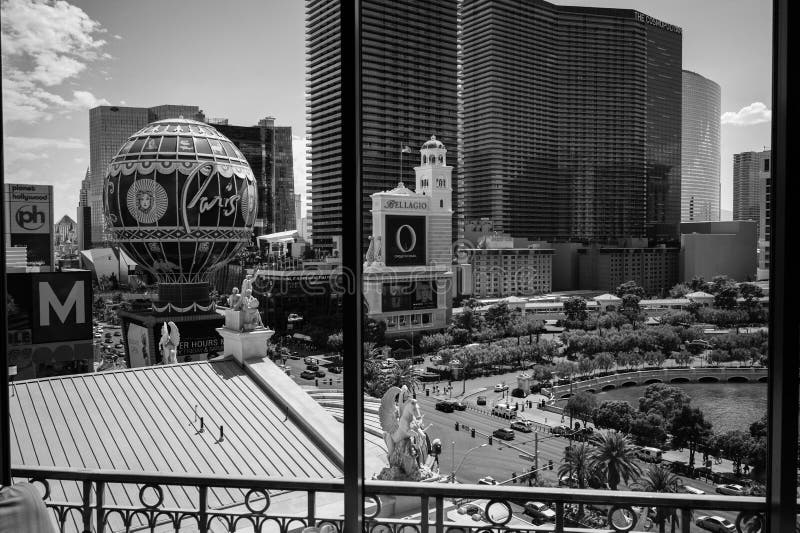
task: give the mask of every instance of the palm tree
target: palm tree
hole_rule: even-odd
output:
[[[591,470],[591,461],[592,449],[584,443],[579,443],[565,449],[564,457],[558,471],[559,480],[565,476],[576,480],[579,489],[583,489],[587,486]]]
[[[413,392],[419,387],[420,383],[419,377],[413,370],[411,364],[407,361],[402,361],[397,364],[385,378],[385,380],[387,387],[394,386],[402,387],[404,384]]]
[[[647,492],[672,493],[677,493],[682,485],[682,481],[667,469],[656,465],[651,465],[642,478],[634,484],[634,487]],[[659,526],[659,533],[665,533],[665,523],[670,520],[672,533],[674,533],[678,519],[678,513],[676,508],[670,508],[660,507],[656,509],[656,515],[654,520]]]
[[[608,484],[611,490],[617,490],[620,481],[628,482],[641,474],[641,470],[634,457],[634,450],[629,441],[623,434],[613,430],[597,432],[592,440],[595,447],[591,455],[590,464],[604,472]]]

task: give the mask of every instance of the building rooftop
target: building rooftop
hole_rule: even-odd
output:
[[[12,384],[10,408],[11,420],[12,464],[28,466],[53,466],[74,468],[169,473],[328,479],[342,477],[341,457],[334,457],[329,446],[320,445],[322,432],[313,429],[326,416],[332,426],[339,426],[334,419],[288,378],[271,391],[264,390],[262,382],[232,360],[151,367],[23,381]],[[138,504],[138,487],[114,484],[107,488],[106,497],[118,504]],[[242,504],[244,491],[219,489],[209,494],[209,505],[216,508]],[[196,489],[165,487],[164,496],[166,506],[189,505],[196,500]],[[53,500],[70,501],[81,497],[79,483],[53,481],[50,485]],[[308,423],[295,413],[308,411]],[[293,389],[284,395],[280,387]],[[224,427],[224,436],[220,439],[220,426]]]

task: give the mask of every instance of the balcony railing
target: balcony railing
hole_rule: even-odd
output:
[[[53,510],[62,532],[87,532],[138,531],[161,532],[197,531],[201,532],[240,531],[298,533],[309,527],[330,526],[329,530],[341,533],[344,527],[341,513],[319,505],[318,494],[343,494],[344,482],[340,479],[323,480],[312,479],[164,474],[101,470],[80,470],[50,467],[14,467],[11,474],[18,480],[28,480],[42,484],[46,505]],[[674,516],[674,531],[685,533],[696,530],[697,509],[734,514],[732,521],[740,533],[766,533],[764,517],[767,510],[764,498],[551,488],[494,486],[427,483],[422,490],[419,483],[375,481],[365,481],[365,531],[377,533],[469,533],[549,531],[564,532],[595,531],[659,531],[659,525],[645,519],[641,510],[653,507],[664,509],[664,515]],[[513,520],[511,502],[524,502],[529,500],[554,503],[555,515],[550,521],[537,525]],[[579,522],[569,510],[579,505],[606,507],[606,525],[590,527]],[[209,507],[209,490],[239,490],[244,495],[238,505],[215,510]],[[112,484],[135,486],[139,502],[129,505],[109,503],[106,489]],[[50,494],[51,483],[63,481],[80,484],[80,499],[75,501],[52,501]],[[165,506],[165,490],[192,488],[197,497],[190,505]],[[295,494],[293,509],[273,510],[273,498],[290,492]],[[481,500],[458,520],[445,509]],[[389,505],[413,510],[401,514],[407,518],[384,517]],[[673,531],[673,524],[667,520],[661,531]]]

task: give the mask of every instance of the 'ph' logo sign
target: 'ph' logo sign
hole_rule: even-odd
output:
[[[36,205],[22,205],[17,211],[15,217],[17,224],[22,228],[30,231],[39,229],[45,225],[46,221],[46,217],[44,211],[39,211],[38,206]]]

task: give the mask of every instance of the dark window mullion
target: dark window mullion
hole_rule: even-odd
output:
[[[342,200],[341,204],[342,232],[342,264],[345,292],[343,300],[343,345],[344,361],[343,384],[344,414],[344,508],[345,512],[344,531],[363,531],[363,438],[364,434],[363,411],[362,364],[362,259],[361,250],[363,217],[360,149],[361,143],[361,74],[360,65],[361,49],[360,34],[361,0],[340,0],[341,26],[341,108]]]

